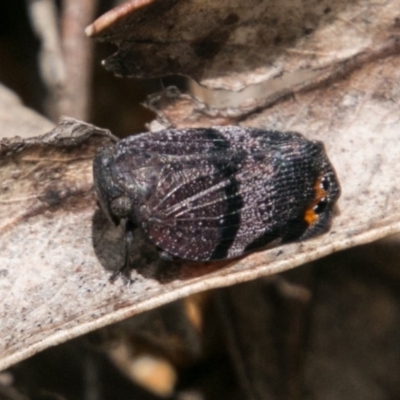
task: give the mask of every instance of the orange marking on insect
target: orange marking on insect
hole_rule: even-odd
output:
[[[309,206],[305,211],[304,215],[304,219],[307,224],[310,225],[314,224],[318,219],[318,215],[315,211],[315,206],[323,199],[327,196],[327,191],[323,189],[322,180],[323,180],[323,176],[319,176],[314,186],[314,196],[313,200]]]

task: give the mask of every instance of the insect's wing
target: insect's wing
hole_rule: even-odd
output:
[[[225,157],[220,153],[218,159],[203,159],[200,166],[196,163],[189,163],[166,166],[156,190],[157,195],[151,198],[148,204],[150,216],[145,225],[145,230],[152,241],[165,251],[181,258],[195,260],[211,260],[235,257],[253,249],[270,244],[277,244],[282,238],[281,226],[286,226],[288,221],[298,212],[288,201],[286,193],[293,192],[295,186],[303,190],[304,185],[296,181],[282,182],[278,188],[271,187],[275,174],[272,163],[265,160],[259,164],[254,164],[253,160],[243,161],[241,168],[237,169],[240,162],[232,163],[232,155]],[[297,230],[296,226],[292,224],[290,229]]]
[[[189,162],[166,166],[164,170],[156,191],[157,195],[153,197],[148,205],[150,209],[150,217],[146,225],[146,230],[149,236],[159,247],[176,256],[187,259],[204,260],[224,257],[215,257],[215,249],[222,236],[227,240],[234,237],[240,223],[240,211],[242,207],[242,200],[239,190],[239,185],[235,178],[235,167],[228,159],[224,164],[220,156],[218,167],[209,159],[201,161],[201,167],[196,163]]]
[[[184,259],[199,260],[211,260],[235,257],[266,245],[299,239],[310,228],[303,215],[315,198],[315,183],[320,172],[321,146],[294,133],[288,134],[232,127],[227,128],[195,130],[163,131],[147,136],[142,136],[123,141],[117,155],[116,165],[125,191],[131,193],[137,205],[134,220],[141,225],[151,240],[166,252]]]

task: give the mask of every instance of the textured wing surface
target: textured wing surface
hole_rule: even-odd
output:
[[[187,259],[212,259],[216,244],[221,242],[221,237],[228,241],[233,240],[240,224],[240,213],[243,205],[239,185],[235,178],[235,167],[228,162],[222,163],[220,159],[218,168],[208,158],[207,162],[202,161],[201,166],[176,166],[177,170],[165,173],[165,177],[157,188],[157,196],[153,197],[149,205],[151,216],[148,222],[147,231],[150,238],[159,246],[171,254]]]
[[[136,152],[136,157],[129,158],[138,160],[138,167],[157,170],[157,179],[144,205],[145,212],[140,220],[145,231],[153,242],[168,253],[185,259],[200,260],[211,260],[237,256],[254,249],[279,241],[288,241],[299,237],[308,227],[304,220],[304,213],[314,196],[314,185],[320,171],[322,153],[320,143],[305,140],[300,134],[263,131],[249,128],[228,127],[215,129],[168,130],[131,138],[123,144],[129,151]],[[130,164],[125,173],[131,176],[136,167]],[[125,154],[123,147],[120,154]]]

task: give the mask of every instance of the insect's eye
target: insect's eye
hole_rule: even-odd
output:
[[[322,198],[314,207],[314,209],[313,209],[316,214],[320,214],[324,212],[326,209],[328,203],[326,198]]]
[[[321,182],[321,186],[324,191],[328,191],[330,187],[330,183],[328,179],[325,177],[324,177]]]

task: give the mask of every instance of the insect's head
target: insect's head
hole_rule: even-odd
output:
[[[130,216],[132,209],[132,203],[129,197],[124,192],[113,177],[113,170],[112,170],[114,159],[114,145],[110,145],[99,150],[96,155],[93,162],[93,173],[95,190],[101,207],[103,211],[106,215],[114,224],[118,225],[121,219],[127,218]]]

